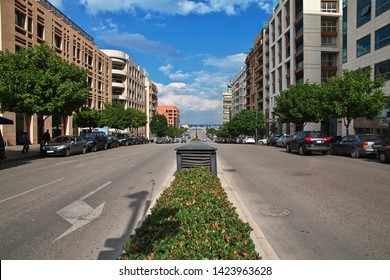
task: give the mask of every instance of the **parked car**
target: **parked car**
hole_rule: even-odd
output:
[[[139,140],[140,139],[142,144],[148,144],[149,142],[149,141],[146,137],[142,136],[139,136]]]
[[[280,147],[284,148],[286,147],[286,143],[293,138],[292,137],[291,135],[283,134],[283,135],[279,137],[276,141],[275,145],[276,147]]]
[[[156,143],[157,144],[164,144],[165,142],[165,138],[157,138]]]
[[[309,153],[315,152],[319,152],[325,155],[329,152],[331,146],[330,143],[330,138],[325,136],[321,131],[297,131],[293,136],[291,140],[286,143],[286,152],[298,151],[300,155],[305,155]]]
[[[53,139],[50,143],[44,146],[42,151],[45,156],[58,155],[65,156],[69,156],[73,154],[77,154],[80,153],[85,154],[87,151],[88,145],[87,141],[80,136],[74,135],[65,135],[63,136],[58,136]]]
[[[268,138],[266,138],[258,140],[258,144],[263,145],[267,145],[268,141]]]
[[[246,137],[245,139],[244,137],[243,143],[248,144],[255,144],[255,139],[252,137]]]
[[[330,153],[336,155],[338,154],[343,155],[349,155],[353,158],[358,158],[361,156],[376,155],[376,149],[383,146],[382,142],[376,135],[372,134],[359,134],[355,135],[347,135],[342,138],[341,141],[337,141],[331,145]]]
[[[128,146],[129,144],[129,137],[131,137],[127,134],[122,134],[117,136],[119,145],[122,146]]]
[[[83,132],[79,134],[81,135],[80,136],[86,140],[88,144],[88,151],[92,151],[94,152],[100,149],[102,149],[106,150],[108,147],[108,143],[106,134],[103,132]]]
[[[377,148],[377,156],[378,160],[382,163],[390,162],[390,146],[383,146],[385,147],[381,147]]]
[[[267,146],[272,145],[273,147],[276,143],[277,139],[278,139],[284,134],[280,133],[273,133],[268,137],[267,142]]]
[[[119,142],[117,137],[113,135],[109,135],[108,137],[107,135],[107,140],[108,146],[106,147],[111,148],[119,147]]]

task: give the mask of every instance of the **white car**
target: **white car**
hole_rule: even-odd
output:
[[[268,140],[269,139],[266,138],[258,140],[258,144],[263,145],[267,145]]]
[[[244,139],[243,142],[243,143],[248,144],[255,144],[255,139],[251,137],[248,137]]]

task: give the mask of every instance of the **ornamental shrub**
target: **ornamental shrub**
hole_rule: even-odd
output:
[[[257,260],[261,257],[256,251],[253,241],[250,236],[251,228],[248,223],[241,221],[234,206],[230,203],[218,177],[212,175],[210,171],[203,167],[188,169],[183,169],[177,174],[175,179],[157,200],[149,215],[145,219],[141,226],[137,228],[126,244],[120,259],[145,260],[145,259],[166,260]]]

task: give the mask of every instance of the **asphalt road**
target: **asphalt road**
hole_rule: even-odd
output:
[[[151,204],[169,182],[176,169],[176,155],[174,149],[178,144],[162,145],[149,144],[123,147],[68,157],[44,158],[33,159],[30,163],[0,170],[0,259],[116,259],[122,250],[122,246],[144,217]]]
[[[302,156],[287,153],[281,148],[243,144],[216,144],[217,151],[218,173],[234,202],[254,228],[256,233],[264,234],[259,243],[271,246],[267,252],[273,251],[279,259],[390,259],[390,165],[380,163],[373,159],[353,159],[348,157],[315,155]],[[124,243],[141,222],[150,206],[169,183],[176,169],[176,154],[174,149],[181,144],[150,144],[118,148],[64,158],[37,158],[26,164],[12,163],[13,167],[0,170],[0,259],[115,259],[120,253]],[[192,130],[190,135],[205,138],[203,130]]]
[[[390,260],[390,164],[380,164],[376,159],[363,158],[355,159],[348,157],[316,154],[305,156],[287,153],[282,148],[243,144],[217,144],[217,154],[220,173],[218,175],[226,179],[238,195],[241,202],[263,233],[277,255],[281,259],[294,260],[298,259],[311,260],[324,259],[328,260],[357,259]]]

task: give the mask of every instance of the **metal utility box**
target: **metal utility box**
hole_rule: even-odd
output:
[[[191,142],[191,143],[183,145],[175,149],[176,150],[177,164],[177,172],[184,168],[201,167],[206,167],[211,171],[213,175],[217,176],[217,172],[216,153],[217,148],[211,145],[201,142]]]

